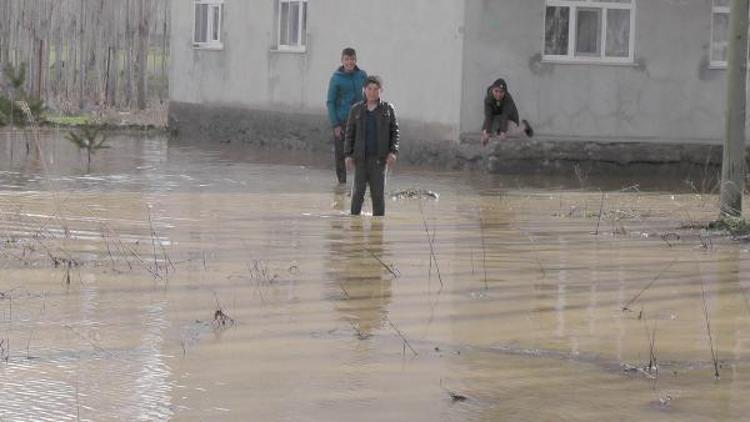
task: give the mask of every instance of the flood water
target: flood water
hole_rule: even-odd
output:
[[[348,190],[335,187],[330,158],[248,150],[234,145],[194,145],[153,135],[111,136],[109,149],[97,151],[88,170],[85,157],[63,138],[65,131],[47,131],[38,136],[0,132],[0,420],[255,420],[259,421],[740,420],[750,415],[750,244],[691,227],[717,217],[717,196],[691,190],[702,181],[584,178],[485,176],[397,167],[388,178],[388,192],[419,188],[439,193],[439,197],[388,199],[385,219],[348,216]]]

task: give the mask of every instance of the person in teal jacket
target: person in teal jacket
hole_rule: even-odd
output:
[[[327,98],[327,106],[330,124],[333,129],[335,164],[337,179],[340,184],[346,184],[346,171],[344,151],[344,132],[349,112],[353,105],[363,100],[363,89],[367,76],[366,72],[357,66],[356,50],[348,47],[342,50],[341,61],[342,65],[336,70],[330,79]]]

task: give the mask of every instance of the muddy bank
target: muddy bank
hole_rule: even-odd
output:
[[[720,169],[722,149],[721,144],[695,140],[677,141],[626,139],[620,141],[575,138],[571,139],[541,135],[532,139],[514,140],[502,143],[494,142],[485,147],[481,146],[478,133],[463,134],[459,140],[441,139],[437,131],[426,130],[422,125],[411,126],[405,121],[402,126],[401,161],[413,165],[456,170],[465,169],[484,173],[507,174],[539,173],[561,175],[580,178],[592,175],[612,174],[620,176],[637,173],[646,173],[658,177],[679,177],[695,179],[713,178]],[[210,106],[172,102],[169,107],[168,127],[180,137],[191,138],[211,143],[236,143],[287,150],[301,150],[327,152],[331,149],[330,129],[324,116],[248,109],[238,107]]]
[[[95,126],[104,128],[109,132],[147,131],[157,133],[167,133],[167,104],[155,104],[144,110],[121,110],[114,108],[99,107],[95,109],[71,115],[50,113],[43,116],[40,126],[46,128],[77,129],[83,126]]]

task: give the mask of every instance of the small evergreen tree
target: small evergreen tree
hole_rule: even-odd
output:
[[[95,154],[99,149],[108,148],[110,147],[104,144],[107,139],[100,126],[93,126],[89,124],[82,126],[78,133],[74,131],[69,132],[66,138],[80,149],[86,150],[88,159],[87,162],[87,171],[90,171],[92,154]]]
[[[8,97],[5,93],[0,92],[0,126],[9,125],[19,127],[25,127],[29,122],[24,113],[16,102],[22,101],[26,103],[35,121],[39,123],[44,107],[43,101],[39,98],[28,95],[24,89],[27,69],[26,64],[22,63],[17,69],[12,65],[8,63],[3,68],[3,77],[7,82]]]

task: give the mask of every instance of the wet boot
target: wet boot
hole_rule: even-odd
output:
[[[531,138],[534,134],[534,130],[526,119],[522,119],[522,124],[525,126],[524,131],[527,137]]]

